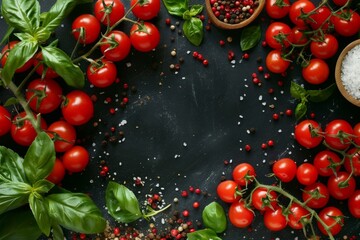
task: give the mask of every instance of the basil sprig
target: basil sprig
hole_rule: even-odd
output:
[[[203,29],[203,22],[196,16],[203,11],[203,5],[195,5],[189,6],[188,0],[162,0],[169,14],[176,16],[181,17],[185,20],[182,27],[185,36],[193,45],[198,46],[202,43],[203,38],[204,34]]]
[[[9,53],[8,59],[1,72],[1,78],[2,82],[6,87],[11,82],[16,70],[22,66],[40,50],[40,47],[47,52],[43,60],[44,64],[54,69],[65,81],[70,86],[78,88],[85,86],[85,78],[80,68],[72,62],[68,56],[62,51],[54,46],[48,49],[44,45],[49,39],[51,34],[61,23],[77,4],[82,3],[91,3],[91,0],[57,0],[55,4],[51,7],[49,11],[41,13],[40,5],[38,0],[3,0],[1,6],[1,12],[9,27],[6,38],[14,31],[18,31],[14,34],[21,42],[16,45]],[[1,42],[5,42],[4,38]]]
[[[261,30],[260,25],[251,25],[244,28],[241,33],[240,46],[242,51],[246,51],[254,47],[260,42],[261,38]]]

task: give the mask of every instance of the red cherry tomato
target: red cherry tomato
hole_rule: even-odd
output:
[[[145,1],[131,0],[130,7],[134,6],[132,9],[132,13],[138,18],[142,20],[149,20],[157,16],[160,11],[161,3],[161,1],[159,0],[149,0]]]
[[[353,141],[354,141],[356,145],[360,145],[360,123],[357,123],[353,128],[353,132],[354,136],[353,137]]]
[[[285,216],[283,215],[282,210],[280,207],[277,208],[273,210],[271,209],[266,210],[263,217],[265,227],[271,231],[280,231],[284,229],[287,225],[287,221]]]
[[[108,60],[116,62],[116,61],[120,61],[126,58],[130,52],[131,48],[131,43],[129,38],[124,32],[117,30],[112,30],[104,39],[100,47],[101,51],[105,57]]]
[[[299,183],[303,185],[309,185],[313,184],[317,181],[318,177],[318,173],[317,169],[313,164],[309,163],[302,163],[297,169],[297,171],[296,176]]]
[[[11,119],[11,115],[8,110],[4,107],[0,105],[0,136],[2,136],[6,134],[10,131],[12,124]]]
[[[350,10],[343,10],[335,13],[331,18],[331,22],[333,23],[335,31],[339,34],[347,37],[352,36],[358,33],[360,29],[360,16],[357,12]]]
[[[270,18],[277,19],[283,18],[287,16],[289,12],[290,8],[290,1],[288,0],[279,1],[275,0],[268,0],[265,2],[265,6],[266,12]]]
[[[338,6],[343,6],[349,1],[351,0],[333,0],[334,4]]]
[[[232,225],[239,228],[245,228],[247,227],[253,222],[254,216],[253,212],[246,207],[243,201],[236,201],[230,205],[228,213],[229,219]]]
[[[240,197],[236,192],[240,190],[240,186],[234,181],[230,180],[226,180],[221,182],[220,182],[217,187],[217,194],[221,200],[225,202],[230,203],[237,201],[241,198]]]
[[[278,179],[283,182],[289,182],[293,180],[296,175],[297,169],[297,167],[295,161],[289,158],[283,158],[278,160],[273,164],[272,169],[273,172]]]
[[[61,120],[53,122],[49,127],[48,126],[47,132],[50,137],[56,141],[54,141],[55,151],[58,152],[64,152],[70,149],[75,143],[77,134],[75,129],[72,125],[65,121]]]
[[[72,24],[72,33],[76,40],[83,44],[90,44],[95,42],[98,38],[100,34],[101,28],[100,23],[97,18],[93,15],[89,14],[82,14],[75,19]]]
[[[265,34],[265,40],[268,45],[269,46],[274,49],[280,49],[288,47],[292,41],[292,31],[290,27],[286,24],[282,22],[272,22],[267,28]]]
[[[91,84],[93,84],[95,87],[102,88],[108,87],[114,83],[117,77],[117,70],[116,65],[112,62],[105,59],[103,59],[100,61],[89,64],[89,65],[87,69],[87,77]]]
[[[148,52],[154,49],[159,44],[160,40],[160,33],[156,26],[153,24],[149,22],[145,22],[141,23],[134,23],[130,30],[130,40],[132,45],[137,51],[144,52]]]
[[[329,177],[327,185],[330,195],[334,198],[338,200],[343,200],[347,199],[355,192],[356,186],[356,182],[354,178],[349,176],[351,175],[347,172],[345,171],[341,171],[336,174],[338,175],[333,175]]]
[[[310,25],[313,30],[316,30],[320,28],[324,31],[326,31],[329,29],[329,25],[330,19],[332,13],[330,9],[326,6],[322,6],[322,7],[316,9],[316,10],[310,17]]]
[[[288,225],[293,229],[298,229],[296,230],[303,229],[304,224],[302,223],[307,222],[311,221],[310,220],[311,215],[310,214],[307,210],[298,204],[296,203],[292,203],[289,210],[290,210],[290,214],[288,216]]]
[[[306,26],[306,24],[302,18],[301,20],[300,16],[303,14],[301,13],[308,13],[315,9],[315,5],[310,1],[306,0],[299,0],[292,3],[292,4],[290,8],[289,15],[290,20],[296,25],[302,27]]]
[[[314,165],[317,169],[319,175],[327,177],[332,175],[340,170],[341,165],[339,164],[341,161],[340,157],[335,153],[329,150],[325,150],[318,152],[315,156],[313,162]]]
[[[18,43],[20,42],[16,40],[15,41],[11,41],[3,47],[2,51],[1,52],[1,63],[2,67],[4,67],[6,63],[9,53],[14,46]],[[17,69],[16,70],[15,72],[19,73],[24,72],[28,70],[32,67],[34,59],[32,58],[29,59],[24,65]]]
[[[241,186],[245,186],[251,182],[256,175],[255,170],[253,166],[247,163],[240,163],[234,168],[232,174],[234,181],[240,185]]]
[[[342,212],[338,208],[329,206],[331,207],[327,207],[320,211],[319,215],[320,219],[324,222],[327,227],[330,227],[330,232],[333,236],[338,234],[341,230],[344,223],[344,216]],[[327,236],[329,235],[325,229],[325,227],[317,221],[317,225],[319,229],[323,234]]]
[[[282,54],[280,50],[273,50],[269,52],[266,58],[266,66],[269,71],[273,73],[284,73],[288,68],[290,64],[290,61],[286,60],[287,59],[282,58]]]
[[[306,44],[308,42],[308,38],[304,32],[308,30],[307,29],[303,27],[295,26],[292,29],[292,37],[291,39],[293,44],[302,45],[302,44]]]
[[[320,127],[319,123],[313,120],[303,120],[295,126],[295,133],[294,131],[295,140],[302,146],[309,149],[317,147],[322,141],[324,139],[320,136],[316,136],[316,132],[322,132],[321,125]]]
[[[352,167],[353,169],[353,175],[356,176],[360,176],[360,150],[354,147],[354,148],[349,149],[347,152],[347,156],[345,157],[344,166],[347,172],[350,173],[352,172]]]
[[[51,172],[47,177],[46,179],[51,182],[55,184],[60,184],[64,177],[66,172],[65,173],[65,168],[62,162],[62,161],[57,158],[55,161],[54,166]]]
[[[277,207],[278,206],[277,201],[277,196],[276,192],[268,190],[269,189],[263,188],[258,188],[253,191],[251,199],[251,202],[254,208],[260,211],[264,211],[273,208],[273,209]]]
[[[33,62],[33,66],[36,67],[36,72],[43,78],[55,78],[59,76],[53,69],[47,66],[44,66],[42,54],[41,52],[40,52],[36,54]]]
[[[73,146],[70,150],[66,151],[63,156],[63,162],[65,169],[69,171],[70,172],[75,173],[83,171],[85,169],[89,162],[89,154],[87,150],[84,147],[80,146]]]
[[[326,125],[325,130],[325,142],[331,147],[335,149],[342,150],[348,147],[351,143],[353,133],[353,129],[349,122],[346,121],[341,119],[336,119],[331,121]]]
[[[25,93],[26,99],[29,103],[30,108],[35,112],[45,114],[50,113],[56,110],[60,105],[62,101],[62,87],[54,80],[49,78],[47,79],[36,79],[30,82]]]
[[[360,218],[360,190],[356,190],[352,196],[348,199],[348,209],[352,215],[353,216],[356,218]]]
[[[302,195],[303,202],[307,203],[305,204],[311,208],[317,209],[322,208],[327,205],[328,202],[330,197],[328,189],[323,183],[317,182],[317,183],[310,185],[306,186],[302,194]]]
[[[67,94],[65,100],[62,104],[62,108],[61,108],[64,119],[69,123],[73,125],[82,125],[88,122],[93,116],[94,112],[94,108],[93,103],[91,99],[85,92],[78,90],[73,90],[73,91]]]
[[[332,35],[330,34],[326,34],[317,41],[318,40],[313,40],[310,44],[310,49],[312,54],[317,58],[323,59],[327,59],[332,57],[337,53],[338,47],[338,43],[337,39]]]
[[[308,65],[302,69],[302,75],[303,77],[308,83],[316,85],[324,83],[327,80],[329,76],[330,71],[328,65],[324,60],[316,58],[314,58],[310,60]]]
[[[94,14],[99,21],[105,25],[113,26],[113,25],[125,16],[125,8],[123,3],[119,0],[97,0],[94,6]],[[103,1],[105,3],[105,7],[103,3]]]

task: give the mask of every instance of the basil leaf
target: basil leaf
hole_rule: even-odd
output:
[[[290,93],[293,98],[298,99],[300,100],[306,96],[307,92],[302,86],[293,81],[291,83],[290,89]]]
[[[45,64],[46,65],[51,68],[60,75],[69,86],[77,88],[82,88],[85,83],[85,78],[83,73],[79,66],[73,64],[69,56],[65,52],[58,48],[53,46],[47,46],[42,48],[43,59]]]
[[[133,192],[124,186],[112,181],[108,183],[106,191],[105,199],[106,201],[106,205],[111,216],[116,220],[122,223],[129,223],[134,221],[142,217],[142,213],[139,206],[139,202]]]
[[[42,14],[44,17],[42,24],[42,28],[43,26],[47,31],[52,32],[56,29],[69,14],[74,8],[77,4],[84,3],[91,3],[94,1],[90,0],[57,0],[55,4],[53,5],[52,6],[48,12]]]
[[[217,235],[212,229],[201,229],[203,230],[199,230],[189,233],[187,233],[187,240],[221,240]]]
[[[335,84],[331,84],[331,85],[324,89],[320,90],[307,90],[308,98],[309,101],[314,102],[321,102],[326,100],[332,95],[336,88],[336,86]]]
[[[205,227],[209,228],[213,230],[217,233],[220,233],[225,231],[227,226],[227,222],[225,212],[223,208],[220,204],[216,202],[212,202],[205,207],[202,213],[202,217]]]
[[[163,0],[163,2],[166,8],[169,13],[169,14],[177,16],[182,17],[184,12],[187,10],[188,10],[189,4],[188,5],[188,0]]]
[[[46,206],[46,202],[41,198],[36,198],[35,194],[31,194],[29,198],[29,202],[30,208],[34,216],[38,226],[42,232],[43,233],[47,236],[49,236],[50,235],[51,225],[50,217],[49,217]]]
[[[34,41],[21,41],[14,46],[9,53],[6,63],[1,73],[2,77],[4,81],[5,85],[8,85],[12,80],[14,74],[16,70],[17,69],[23,66],[28,60],[34,56],[38,49],[38,43]]]
[[[2,9],[1,7],[2,14],[9,26],[13,27],[19,31],[28,33],[33,35],[40,24],[40,3],[36,0],[3,0],[2,3]]]
[[[38,181],[33,185],[33,191],[34,191],[40,194],[48,193],[48,192],[56,185],[51,182],[45,179],[42,179]]]
[[[58,194],[54,194],[48,195],[45,199],[48,203],[48,212],[51,218],[51,219],[63,227],[73,231],[87,234],[91,234],[103,232],[106,226],[106,220],[102,216],[102,214],[90,197],[84,194],[78,193],[62,193]]]
[[[203,29],[203,23],[199,18],[195,17],[191,17],[190,19],[185,21],[183,25],[183,31],[185,36],[193,45],[198,46],[200,45],[203,39],[203,34],[204,36]]]
[[[20,209],[13,210],[0,215],[0,240],[37,240],[41,236],[41,232],[37,225],[36,221],[30,209],[18,208]]]
[[[28,203],[28,199],[31,192],[31,186],[25,183],[19,182],[18,181],[15,185],[13,182],[9,182],[5,183],[1,183],[0,186],[0,214],[1,214],[5,212],[19,207]]]
[[[0,43],[0,45],[3,45],[10,40],[9,39],[10,36],[14,31],[15,30],[14,27],[8,27],[8,28],[2,39]]]
[[[295,116],[296,120],[298,120],[305,116],[305,115],[307,111],[307,106],[305,101],[300,102],[296,107],[295,110]]]
[[[183,14],[182,18],[185,20],[189,20],[193,17],[190,15],[190,10],[186,10]]]
[[[53,225],[52,228],[53,229],[52,232],[52,239],[55,240],[64,240],[64,234],[62,229],[60,225],[56,224],[57,225]]]
[[[52,170],[55,162],[55,152],[54,145],[51,139],[47,133],[41,131],[37,136],[33,142],[30,146],[24,158],[24,167],[26,175],[28,179],[32,184],[47,177]]]
[[[15,152],[10,149],[6,148],[7,147],[0,146],[0,184],[4,183],[5,182],[13,182],[14,185],[18,182],[27,182],[26,176],[23,167],[23,162],[24,160]]]
[[[260,25],[252,25],[246,27],[242,30],[241,35],[240,46],[242,51],[246,51],[256,46],[259,42],[261,38],[261,30]]]
[[[203,11],[203,6],[204,5],[196,4],[190,7],[190,16],[194,17],[195,16],[199,14]]]

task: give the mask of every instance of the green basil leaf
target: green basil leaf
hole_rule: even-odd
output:
[[[203,23],[200,19],[196,17],[193,17],[189,19],[191,20],[186,20],[183,25],[183,31],[185,36],[193,45],[198,46],[200,45],[203,39],[203,34],[204,36],[203,29]]]
[[[106,226],[106,220],[102,216],[102,214],[100,210],[91,199],[90,197],[84,194],[78,193],[61,193],[57,194],[53,194],[49,195],[45,198],[48,203],[48,212],[51,218],[54,221],[65,228],[73,231],[87,234],[91,234],[103,232]]]
[[[14,27],[8,27],[8,28],[2,39],[0,43],[0,45],[4,45],[5,43],[9,41],[9,38],[14,31],[15,30]]]
[[[2,9],[1,7],[2,14],[9,26],[13,27],[21,32],[25,32],[33,35],[38,27],[40,26],[40,3],[36,0],[3,0],[2,3]]]
[[[84,3],[91,3],[94,1],[90,0],[57,0],[55,4],[51,7],[49,11],[41,15],[43,19],[42,23],[42,27],[47,30],[47,31],[52,32],[58,27],[74,8],[77,4]]]
[[[240,46],[242,51],[246,51],[254,47],[260,42],[261,36],[261,30],[260,25],[252,25],[244,28],[241,33]]]
[[[35,41],[22,41],[20,42],[14,46],[9,53],[6,63],[1,73],[2,77],[4,81],[5,85],[7,85],[11,82],[13,77],[16,70],[17,69],[23,66],[28,60],[34,56],[38,49],[38,43]]]
[[[83,73],[79,66],[73,64],[69,56],[65,52],[58,48],[53,46],[47,46],[42,48],[43,59],[45,64],[46,65],[51,68],[60,75],[69,86],[77,88],[82,88],[85,83],[85,78]]]
[[[52,232],[52,239],[55,240],[64,240],[64,234],[62,229],[60,225],[56,224],[57,225],[53,225],[52,228],[53,229]]]
[[[13,182],[8,182],[4,183],[0,183],[0,214],[4,213],[5,212],[19,207],[24,205],[28,203],[28,199],[31,192],[31,186],[25,183],[19,182],[18,181],[15,185]]]
[[[217,236],[216,232],[211,229],[201,229],[203,230],[199,230],[189,233],[187,233],[187,240],[221,240],[221,238]]]
[[[29,198],[29,202],[30,208],[34,216],[38,226],[42,232],[43,233],[47,236],[49,236],[50,235],[51,225],[50,217],[49,217],[46,205],[46,203],[42,198],[38,198],[34,195],[36,194],[31,194]]]
[[[314,102],[321,102],[326,100],[332,95],[336,88],[336,86],[335,84],[331,84],[331,85],[324,89],[320,90],[307,90],[308,98],[309,101]]]
[[[169,14],[174,15],[180,17],[182,17],[184,12],[187,10],[188,10],[189,6],[188,0],[163,0],[163,2],[166,8],[169,13]]]
[[[24,158],[24,167],[27,178],[32,184],[47,177],[52,170],[55,162],[55,152],[54,145],[51,139],[47,133],[41,131],[37,136],[33,142],[30,146]]]
[[[33,185],[33,190],[38,193],[41,194],[47,193],[56,185],[51,182],[45,179],[42,179],[38,181]]]
[[[124,186],[115,182],[110,181],[108,184],[106,191],[105,199],[106,201],[106,205],[111,216],[116,220],[122,223],[129,223],[134,221],[142,217],[142,213],[140,209],[139,203],[136,197],[133,192]]]
[[[19,208],[5,213],[0,215],[0,240],[37,240],[41,236],[41,232],[37,225],[36,221],[30,209],[26,208]]]
[[[197,4],[196,4],[190,7],[190,16],[194,17],[201,13],[203,10],[203,5]]]
[[[186,10],[183,14],[183,16],[182,16],[184,20],[189,20],[193,17],[190,15],[190,10]]]
[[[300,85],[293,81],[291,83],[290,89],[290,93],[293,98],[300,100],[305,97],[306,97],[307,91]]]
[[[227,222],[225,212],[223,208],[220,204],[216,202],[212,202],[205,207],[202,213],[202,217],[205,227],[209,228],[213,230],[217,233],[220,233],[225,231],[227,226]]]
[[[304,117],[307,111],[307,107],[306,102],[303,101],[301,102],[296,106],[295,111],[295,116],[296,120],[299,120]]]
[[[5,182],[27,182],[26,176],[23,167],[23,162],[24,160],[15,152],[3,146],[0,146],[0,184],[4,183]]]

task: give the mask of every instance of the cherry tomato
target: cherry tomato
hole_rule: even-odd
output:
[[[292,29],[292,37],[291,39],[293,44],[302,45],[302,44],[306,44],[308,40],[308,37],[304,33],[307,29],[303,27],[295,26]]]
[[[85,92],[78,90],[74,90],[67,94],[65,100],[62,104],[61,111],[62,109],[62,114],[65,120],[69,123],[73,125],[82,125],[88,122],[93,116],[94,112],[94,108],[93,103],[91,99]]]
[[[47,177],[46,179],[51,182],[55,184],[60,184],[63,179],[65,175],[65,168],[62,161],[57,158],[56,159],[54,165],[54,166],[51,172]]]
[[[96,87],[100,88],[104,88],[109,86],[114,83],[117,77],[117,70],[116,65],[112,62],[105,59],[101,59],[103,60],[99,61],[89,64],[89,65],[87,69],[87,77],[91,84],[92,84]]]
[[[43,78],[41,79],[48,78],[55,78],[59,76],[53,69],[47,66],[44,66],[42,53],[40,52],[36,54],[33,62],[33,66],[36,67],[36,72]]]
[[[327,59],[332,57],[336,54],[339,45],[337,40],[333,35],[329,34],[325,34],[321,39],[311,41],[310,46],[311,53],[317,58],[323,59]]]
[[[349,1],[351,0],[333,0],[334,4],[338,6],[343,6]]]
[[[256,175],[255,170],[253,166],[247,163],[240,163],[234,168],[232,174],[234,181],[238,183],[241,186],[245,186],[250,182],[251,182]]]
[[[309,62],[307,66],[302,69],[302,75],[303,77],[308,83],[316,85],[324,83],[324,82],[328,79],[330,70],[329,69],[328,65],[324,60],[316,58],[312,58]]]
[[[2,136],[6,134],[10,131],[12,124],[11,119],[11,115],[8,110],[4,107],[0,105],[0,136]]]
[[[98,38],[100,34],[101,28],[100,23],[97,18],[93,15],[89,14],[82,14],[75,19],[72,24],[72,33],[76,40],[83,44],[90,44],[95,42]]]
[[[236,192],[241,189],[240,188],[236,182],[231,180],[227,180],[220,182],[217,187],[217,194],[221,200],[225,202],[230,203],[237,201],[241,198],[240,197]]]
[[[50,137],[54,140],[55,151],[58,152],[64,152],[70,149],[75,143],[77,134],[75,129],[72,125],[65,121],[61,120],[53,122],[49,127],[48,126],[47,132]]]
[[[348,208],[351,214],[356,218],[360,218],[360,190],[356,190],[352,196],[348,199]]]
[[[290,8],[289,15],[291,22],[298,26],[302,27],[306,26],[306,24],[303,19],[300,18],[301,14],[304,13],[308,13],[315,9],[315,5],[310,1],[306,0],[300,0],[293,2]]]
[[[157,16],[160,11],[161,4],[160,0],[147,0],[145,1],[131,0],[130,7],[134,6],[132,9],[132,13],[138,18],[142,20],[149,20]],[[137,4],[136,5],[136,6],[133,5]]]
[[[267,28],[265,34],[265,40],[268,45],[269,46],[274,49],[280,49],[288,47],[292,41],[292,31],[290,27],[286,24],[282,22],[272,22]]]
[[[294,135],[296,141],[302,146],[308,149],[314,148],[318,146],[322,141],[323,140],[321,136],[318,136],[316,132],[322,132],[321,125],[320,127],[319,123],[313,120],[303,120],[295,126],[295,130]]]
[[[319,215],[320,219],[324,222],[327,227],[330,227],[330,232],[333,236],[338,234],[341,230],[344,223],[343,213],[338,208],[329,206],[331,207],[327,207],[320,211]],[[325,235],[327,236],[329,235],[326,231],[323,225],[318,222],[317,223],[318,227],[321,232]]]
[[[288,0],[279,1],[275,0],[267,0],[265,4],[265,5],[266,12],[270,18],[277,19],[283,18],[288,15],[290,8],[290,1]]]
[[[269,52],[266,58],[266,66],[269,71],[275,73],[283,73],[286,71],[290,64],[290,61],[286,60],[287,59],[282,58],[282,54],[280,50],[273,50]]]
[[[346,121],[341,119],[336,119],[331,121],[326,125],[325,130],[325,142],[331,147],[335,149],[342,150],[348,147],[351,143],[353,133],[353,129],[349,122]]]
[[[251,202],[254,208],[260,211],[264,211],[273,208],[273,209],[277,207],[278,206],[277,201],[277,196],[276,192],[268,190],[269,189],[263,188],[256,188],[252,194],[251,201]]]
[[[306,186],[302,194],[302,195],[303,202],[307,202],[305,204],[311,208],[317,209],[322,208],[328,203],[330,197],[329,192],[327,188],[323,183],[317,182],[317,183],[310,185]]]
[[[9,53],[14,46],[18,43],[20,42],[16,40],[10,42],[4,46],[1,52],[1,62],[0,62],[3,68],[5,66]],[[19,73],[24,72],[28,70],[32,67],[34,59],[32,58],[29,59],[24,65],[17,69],[16,70],[15,72]]]
[[[344,166],[347,172],[350,173],[352,172],[352,168],[353,168],[353,175],[356,176],[360,176],[360,150],[356,148],[352,148],[347,151],[347,156],[345,157]],[[352,167],[351,166],[352,164]]]
[[[22,112],[14,116],[12,123],[11,130],[11,135],[13,140],[18,144],[22,146],[30,146],[32,142],[33,142],[37,135],[37,134],[33,126],[30,121],[31,120],[23,120],[26,116],[26,112]],[[40,124],[40,125],[42,129],[46,129],[47,125],[44,119],[42,118],[41,117]],[[36,118],[35,114],[34,117]]]
[[[357,123],[353,128],[353,141],[354,141],[356,145],[360,145],[360,123]]]
[[[293,229],[298,229],[296,230],[303,229],[304,223],[303,225],[304,221],[306,223],[310,222],[310,213],[304,208],[298,204],[296,203],[292,203],[289,210],[290,210],[290,214],[288,216],[288,225]]]
[[[25,95],[26,99],[29,103],[30,108],[35,112],[45,114],[55,111],[60,105],[62,101],[62,89],[60,85],[54,80],[49,78],[47,79],[40,79],[40,78],[31,81],[28,86]]]
[[[104,39],[100,47],[101,51],[105,57],[108,60],[116,62],[116,61],[120,61],[126,58],[130,52],[131,48],[131,43],[129,38],[124,32],[117,30],[112,30]]]
[[[245,228],[249,226],[253,222],[254,216],[253,212],[246,207],[243,201],[236,201],[230,205],[228,213],[229,219],[233,226],[240,228]]]
[[[297,171],[296,176],[299,183],[305,185],[309,185],[313,184],[317,181],[318,177],[318,173],[317,169],[313,164],[309,163],[302,163],[297,169]]]
[[[330,9],[326,6],[321,6],[321,7],[316,9],[314,13],[310,16],[310,25],[313,30],[316,30],[320,28],[324,31],[326,31],[329,29],[329,25],[330,19],[332,13]]]
[[[125,16],[125,8],[123,4],[120,0],[97,0],[94,6],[94,14],[99,21],[105,25],[113,26],[113,25]],[[105,5],[104,7],[103,3],[104,1]]]
[[[63,156],[63,162],[65,169],[69,171],[70,172],[75,173],[83,171],[85,169],[89,162],[89,154],[87,150],[84,147],[80,146],[73,146],[70,150],[66,151]]]
[[[272,169],[273,172],[278,179],[283,182],[289,182],[293,180],[296,175],[297,169],[297,167],[295,161],[289,158],[283,158],[278,160],[273,164]]]
[[[338,200],[343,200],[347,199],[355,192],[356,186],[356,182],[354,178],[349,176],[351,175],[347,172],[345,171],[341,171],[337,173],[337,175],[330,176],[328,180],[327,185],[330,195],[334,198]]]
[[[273,210],[271,209],[266,210],[263,217],[265,227],[271,231],[280,231],[284,229],[287,225],[287,221],[285,216],[283,215],[282,210],[280,207],[277,208]]]
[[[350,10],[343,10],[335,13],[331,18],[331,22],[333,23],[335,31],[339,34],[346,37],[351,36],[352,36],[358,33],[360,29],[360,17],[358,13],[354,11]]]
[[[154,49],[159,44],[160,40],[160,33],[156,26],[153,24],[149,22],[145,22],[141,23],[134,23],[130,30],[130,40],[132,45],[137,51],[144,52],[148,52]]]
[[[335,153],[329,150],[325,150],[318,152],[315,156],[313,162],[314,165],[317,169],[319,175],[322,176],[327,177],[333,175],[334,175],[334,173],[339,171],[341,166],[339,164],[341,161],[340,157]]]

